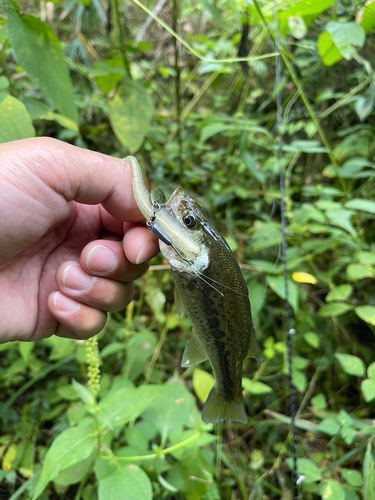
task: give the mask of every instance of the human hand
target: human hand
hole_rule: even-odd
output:
[[[133,281],[142,275],[148,268],[148,260],[158,253],[157,238],[146,228],[139,224],[143,219],[133,198],[130,165],[122,160],[79,148],[50,138],[34,138],[0,144],[0,343],[13,340],[34,340],[55,334],[62,337],[85,339],[97,333],[104,327],[108,311],[121,310],[132,300],[134,291]]]

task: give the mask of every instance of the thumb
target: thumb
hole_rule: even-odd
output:
[[[134,222],[145,220],[138,208],[133,196],[132,185],[132,177],[130,164],[123,160],[74,146],[55,139],[47,138],[34,138],[18,141],[23,159],[40,179],[56,192],[68,200],[90,205],[101,204],[110,214],[118,219]]]

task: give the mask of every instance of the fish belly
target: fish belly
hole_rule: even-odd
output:
[[[249,318],[245,311],[249,310],[248,298],[240,295],[228,289],[212,288],[197,277],[188,275],[187,273],[175,272],[174,276],[183,306],[193,326],[195,334],[199,336],[200,341],[211,364],[215,377],[215,383],[202,410],[202,420],[207,423],[214,423],[226,419],[247,422],[247,418],[242,395],[242,364],[249,351],[250,343]]]

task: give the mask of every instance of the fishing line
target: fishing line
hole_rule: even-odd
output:
[[[289,299],[287,259],[287,221],[285,211],[285,177],[281,154],[282,146],[282,133],[281,129],[282,121],[282,102],[280,84],[281,78],[282,60],[280,55],[276,55],[275,87],[277,89],[276,100],[276,106],[277,110],[276,121],[276,127],[278,136],[275,153],[275,160],[279,167],[280,172],[279,176],[280,192],[281,230],[282,239],[281,242],[283,266],[286,324],[286,331],[288,366],[289,378],[290,404],[292,443],[291,447],[292,451],[292,483],[293,499],[298,500],[298,490],[299,480],[297,470],[297,441],[295,420],[296,418],[296,391],[293,383],[292,348],[292,335],[296,332],[291,326],[292,314]],[[276,1],[275,2],[274,18],[275,30],[275,52],[280,44],[280,35],[278,27],[278,11]]]

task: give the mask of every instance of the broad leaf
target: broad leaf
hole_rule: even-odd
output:
[[[318,39],[318,49],[323,61],[326,66],[331,66],[337,62],[343,57],[348,60],[352,59],[356,53],[355,47],[360,49],[363,45],[365,40],[365,32],[363,28],[356,23],[352,22],[344,23],[339,23],[331,20],[326,27],[327,31],[321,34]]]
[[[371,379],[366,379],[361,382],[361,390],[365,399],[366,402],[368,402],[374,399],[375,399],[375,380]]]
[[[344,284],[333,288],[327,295],[325,300],[327,301],[325,302],[339,301],[343,301],[347,299],[351,295],[353,288],[350,284]]]
[[[321,490],[322,500],[344,500],[345,498],[345,491],[338,482],[333,480],[328,480],[324,485]]]
[[[339,227],[345,230],[350,234],[354,236],[356,233],[354,228],[350,220],[353,214],[353,212],[349,210],[326,210],[326,214],[329,219],[331,224],[337,227]]]
[[[359,317],[366,322],[370,324],[375,326],[375,306],[367,305],[363,305],[365,306],[358,306],[355,308],[355,312],[357,315]]]
[[[74,101],[73,90],[63,52],[57,37],[50,27],[36,17],[25,14],[21,16],[13,9],[9,9],[7,23],[10,42],[15,53],[18,61],[31,79],[39,86],[41,90],[50,100],[59,112],[77,123],[78,116]]]
[[[203,370],[195,368],[193,375],[193,387],[196,394],[200,401],[204,403],[206,400],[210,391],[214,385],[215,381],[214,377],[210,374]]]
[[[154,109],[152,99],[143,85],[133,81],[127,77],[124,80],[120,88],[114,97],[109,102],[109,116],[112,127],[120,143],[133,153],[139,149],[143,142],[144,138],[148,132],[153,114]]]
[[[152,500],[152,488],[150,480],[145,472],[136,465],[132,464],[126,464],[117,468],[115,472],[100,479],[99,483],[98,496],[99,500]]]
[[[297,462],[297,469],[300,475],[304,475],[303,482],[308,483],[316,482],[320,480],[322,476],[316,464],[311,460],[304,458],[299,458]]]
[[[349,200],[345,205],[346,207],[352,210],[356,210],[363,211],[368,213],[375,214],[375,202],[370,200],[367,200],[356,198]]]
[[[347,266],[346,272],[349,280],[354,281],[361,280],[366,278],[373,277],[374,273],[373,269],[370,267],[360,264],[359,264],[352,263]]]
[[[172,431],[180,429],[190,421],[195,408],[195,402],[193,396],[181,382],[172,380],[159,388],[158,393],[150,406],[145,413],[145,419],[154,424],[162,436],[166,436]]]
[[[359,471],[350,469],[341,469],[341,474],[344,480],[350,485],[354,487],[360,487],[363,483],[362,475]]]
[[[334,354],[340,364],[345,373],[351,375],[364,377],[365,373],[365,366],[363,361],[359,358],[355,356],[349,354],[339,353]]]
[[[38,482],[33,498],[36,499],[42,492],[49,482],[56,478],[60,472],[75,464],[80,463],[89,458],[95,449],[95,442],[97,437],[97,433],[93,431],[92,427],[74,427],[65,430],[54,440],[46,455],[41,475]]]
[[[242,384],[245,390],[249,393],[253,395],[259,395],[271,393],[273,390],[270,386],[262,382],[256,381],[255,381],[245,378],[242,379]]]
[[[0,102],[0,143],[23,139],[35,136],[35,132],[31,118],[24,104],[15,97],[8,95]]]
[[[361,8],[357,15],[356,20],[364,30],[368,34],[375,26],[375,1],[369,2],[367,1],[365,6]]]
[[[154,386],[142,386],[138,388],[131,388],[127,387],[111,390],[103,400],[98,405],[101,411],[97,416],[98,419],[109,426],[114,429],[118,429],[122,427],[130,421],[136,418],[148,407],[152,404],[153,399],[158,391],[158,387]]]
[[[375,362],[374,362],[370,364],[367,369],[367,373],[369,378],[375,380]]]
[[[332,302],[332,303],[322,306],[319,311],[319,315],[323,317],[334,316],[339,316],[351,310],[351,306],[350,305],[339,302]]]
[[[318,428],[319,431],[332,436],[336,435],[339,431],[340,427],[338,423],[335,419],[331,417],[326,417],[328,418],[325,418],[319,423]]]
[[[285,284],[283,276],[270,276],[267,278],[267,282],[271,289],[273,291],[281,298],[285,300],[286,297],[285,292]],[[298,310],[298,290],[296,284],[292,280],[288,280],[288,296],[289,302],[295,312]]]
[[[124,367],[124,375],[131,380],[135,380],[139,375],[145,371],[148,359],[152,356],[157,343],[156,335],[153,332],[145,331],[144,332],[138,333],[130,338],[127,345],[126,356],[126,361]]]
[[[373,442],[369,441],[363,462],[363,480],[364,478],[363,487],[363,498],[366,500],[375,500],[375,466],[373,452],[372,447],[372,443]]]

